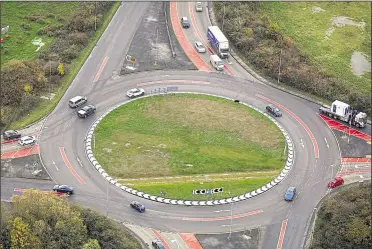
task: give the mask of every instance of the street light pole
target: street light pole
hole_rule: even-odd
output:
[[[97,8],[97,1],[95,1],[95,30],[96,32],[97,24],[97,10],[96,12]]]
[[[222,29],[222,33],[224,28],[224,24],[225,10],[225,3],[224,1],[224,5],[223,9],[224,7],[223,16]]]
[[[281,63],[282,49],[280,51],[279,65],[279,69],[277,83],[279,84],[280,79],[280,75]]]

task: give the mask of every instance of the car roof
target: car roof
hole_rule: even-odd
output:
[[[75,102],[80,99],[85,97],[81,96],[76,96],[72,98],[71,97],[70,101]]]
[[[183,20],[188,20],[188,18],[186,17],[182,17]]]
[[[25,136],[21,138],[21,140],[32,139],[33,139],[33,136],[29,135],[27,136]]]
[[[199,41],[196,41],[195,44],[201,45],[203,44]]]
[[[6,131],[3,133],[8,134],[13,133],[17,133],[17,131],[15,130],[10,130]]]

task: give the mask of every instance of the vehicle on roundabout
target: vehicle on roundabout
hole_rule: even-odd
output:
[[[88,105],[86,106],[85,106],[77,112],[78,117],[82,118],[86,118],[88,116],[92,114],[96,111],[96,107],[93,105]]]
[[[270,104],[271,105],[266,106],[266,111],[271,114],[275,116],[276,117],[280,117],[282,116],[282,112],[276,107]]]
[[[331,188],[335,188],[343,184],[344,184],[344,179],[340,177],[337,177],[335,178],[329,182],[328,183],[328,187]]]
[[[196,41],[195,43],[195,47],[198,52],[200,53],[204,53],[206,52],[206,48],[204,46],[200,41]]]
[[[294,187],[289,187],[286,192],[284,196],[284,199],[287,201],[293,201],[294,198],[296,193],[296,188]]]
[[[19,141],[19,143],[21,146],[33,144],[36,142],[36,137],[34,136],[26,136],[22,137]]]
[[[88,99],[86,98],[88,97],[82,96],[75,96],[75,97],[69,100],[69,106],[72,108],[76,108],[86,103]]]
[[[3,138],[6,140],[17,139],[21,137],[20,131],[19,133],[17,130],[9,130],[4,132],[3,133]]]
[[[129,98],[133,98],[141,96],[143,96],[145,93],[144,89],[140,88],[134,88],[132,89],[131,89],[127,91],[127,95]]]
[[[130,204],[130,206],[136,210],[141,213],[145,212],[145,206],[136,201],[132,201]]]
[[[190,23],[187,17],[182,17],[181,20],[181,24],[183,28],[190,28]]]
[[[74,190],[73,187],[66,185],[56,185],[53,187],[53,191],[59,193],[63,193],[67,194],[72,195]]]
[[[166,249],[166,248],[163,244],[159,239],[156,239],[152,241],[152,246],[156,249]]]

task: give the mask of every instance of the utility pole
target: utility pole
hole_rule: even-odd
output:
[[[282,49],[280,51],[279,65],[279,69],[277,82],[279,85],[280,81],[280,75],[281,63]]]
[[[97,28],[97,10],[96,12],[97,8],[97,1],[95,1],[95,32]]]
[[[49,83],[48,86],[49,93],[50,97],[49,95],[49,101],[51,98],[51,61],[49,61],[49,67],[50,65],[49,69],[50,67]]]

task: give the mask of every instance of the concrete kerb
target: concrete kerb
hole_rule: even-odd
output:
[[[267,80],[261,76],[259,75],[254,71],[247,65],[245,63],[234,51],[233,48],[230,48],[230,53],[231,55],[239,64],[242,67],[250,74],[260,82],[264,83],[274,88],[292,95],[303,99],[321,106],[330,107],[326,104],[322,102],[315,100],[314,99],[298,93],[292,91],[285,88],[279,86]],[[214,15],[212,4],[211,2],[208,2],[208,17],[212,25],[216,25],[218,26],[216,21]],[[371,120],[367,120],[367,123],[371,125],[372,124]]]
[[[223,204],[237,202],[248,199],[261,194],[269,190],[281,182],[288,174],[293,166],[294,160],[293,156],[294,154],[294,149],[292,140],[287,132],[276,120],[266,113],[251,105],[239,101],[239,103],[244,105],[257,111],[275,123],[275,124],[280,130],[284,136],[287,144],[288,151],[287,163],[286,161],[285,167],[278,176],[269,183],[257,189],[239,196],[232,197],[225,199],[207,201],[179,200],[171,199],[147,194],[128,187],[118,182],[108,175],[108,174],[102,167],[94,156],[91,149],[92,143],[91,139],[87,139],[89,135],[93,133],[99,122],[113,110],[125,104],[127,104],[138,99],[153,96],[159,94],[150,94],[152,95],[143,96],[138,98],[125,101],[111,108],[107,111],[92,124],[86,134],[85,143],[85,152],[87,157],[91,164],[108,182],[126,192],[137,196],[143,198],[163,203],[175,205],[194,206],[208,206],[221,205]],[[236,100],[222,96],[210,94],[202,94],[227,99],[236,102]],[[177,92],[177,94],[183,93],[192,94],[200,94],[202,93],[190,92]],[[176,94],[173,92],[171,93],[161,93],[164,94]]]
[[[168,18],[169,12],[169,2],[163,2],[164,6],[164,12],[166,24],[166,28],[169,41],[172,54],[172,57],[175,58],[176,56],[176,54],[174,50],[173,44],[170,33],[169,28]]]

